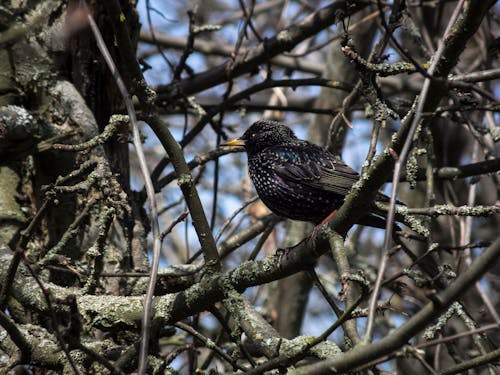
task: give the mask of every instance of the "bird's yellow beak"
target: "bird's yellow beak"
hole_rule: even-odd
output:
[[[245,141],[240,139],[234,139],[232,140],[231,140],[222,144],[222,146],[241,146],[241,147],[245,146]]]

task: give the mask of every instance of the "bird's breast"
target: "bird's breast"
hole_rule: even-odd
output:
[[[343,198],[331,193],[316,189],[298,182],[286,179],[279,175],[272,166],[280,162],[277,160],[270,161],[269,159],[263,160],[257,158],[249,161],[249,173],[258,195],[265,205],[273,212],[281,216],[296,220],[315,222],[319,222],[338,206],[342,203]]]

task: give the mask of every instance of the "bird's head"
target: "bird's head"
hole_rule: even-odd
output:
[[[261,120],[252,124],[245,132],[242,136],[238,138],[225,143],[224,145],[231,146],[240,146],[244,147],[248,154],[254,154],[268,147],[278,145],[284,145],[292,142],[297,139],[292,130],[280,122],[267,120]]]

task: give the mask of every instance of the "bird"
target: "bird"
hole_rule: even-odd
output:
[[[360,175],[337,156],[326,149],[297,137],[291,129],[284,124],[276,121],[266,120],[255,121],[239,138],[224,143],[225,146],[235,146],[244,147],[247,155],[249,175],[261,200],[271,211],[279,216],[294,220],[310,222],[317,225],[327,221],[332,214],[342,205],[346,196],[350,191],[352,187],[359,179]],[[357,223],[368,226],[385,229],[386,219],[369,210],[367,214],[361,217]],[[382,202],[389,202],[389,197],[379,192],[374,200]]]

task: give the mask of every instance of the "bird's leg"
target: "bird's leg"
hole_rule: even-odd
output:
[[[333,217],[336,214],[337,210],[333,210],[326,218],[322,220],[320,224],[318,225],[319,227],[323,225],[324,224],[328,223]]]
[[[323,219],[319,224],[315,225],[311,232],[311,234],[310,236],[314,239],[319,233],[324,225],[326,225],[330,220],[335,215],[337,210],[333,210],[330,214]]]
[[[283,269],[282,264],[283,259],[285,258],[288,252],[288,249],[286,248],[278,248],[275,253],[275,257],[276,255],[278,259],[277,264],[278,262],[278,267],[281,271]]]

